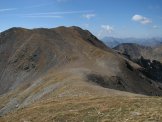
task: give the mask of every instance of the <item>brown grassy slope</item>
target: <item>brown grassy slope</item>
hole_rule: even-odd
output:
[[[161,116],[162,109],[162,105],[161,98],[155,97],[124,97],[114,96],[112,97],[83,97],[75,99],[48,99],[44,101],[38,102],[26,108],[23,108],[15,112],[8,114],[8,115],[1,118],[0,119],[1,122],[20,122],[24,121],[33,122],[49,122],[53,121],[60,122],[78,122],[82,121],[87,122],[99,122],[97,121],[106,122],[125,122],[123,121],[132,122],[142,122],[146,121],[153,122],[161,122],[162,120],[162,114]]]

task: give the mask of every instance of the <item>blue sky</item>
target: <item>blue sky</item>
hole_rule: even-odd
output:
[[[102,38],[106,36],[123,37],[151,38],[152,37],[162,37],[162,0],[11,0],[0,0],[0,31],[3,31],[9,28],[14,27],[37,28],[42,27],[49,28],[53,28],[59,26],[79,26],[85,29],[89,30],[98,37]]]

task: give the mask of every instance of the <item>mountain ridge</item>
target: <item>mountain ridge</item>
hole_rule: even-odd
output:
[[[1,65],[0,74],[0,115],[2,116],[12,111],[26,107],[40,100],[48,99],[84,97],[95,96],[93,97],[103,96],[118,95],[139,96],[143,95],[158,96],[162,95],[161,85],[150,79],[139,71],[142,67],[136,63],[133,62],[120,55],[107,46],[88,31],[77,27],[57,27],[59,28],[47,29],[35,29],[31,30],[19,28],[13,28],[3,32],[0,38],[1,41],[0,46],[0,67]]]

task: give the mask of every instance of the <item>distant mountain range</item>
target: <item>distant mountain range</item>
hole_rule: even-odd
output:
[[[153,47],[159,45],[159,44],[162,45],[162,38],[122,38],[108,37],[104,37],[102,40],[106,45],[112,48],[122,43],[134,43],[145,46],[149,46]]]

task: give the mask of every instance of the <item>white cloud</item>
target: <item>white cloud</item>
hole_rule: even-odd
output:
[[[148,18],[141,15],[136,14],[136,16],[135,14],[132,18],[133,21],[138,22],[142,24],[149,24],[153,22]]]
[[[11,11],[18,9],[16,8],[7,8],[3,9],[0,9],[0,12]]]
[[[52,12],[40,13],[36,13],[22,14],[17,14],[17,15],[22,17],[37,18],[61,18],[64,16],[62,15],[73,14],[82,14],[86,13],[93,12],[92,10],[85,10],[81,11],[60,11]]]
[[[102,37],[110,35],[114,32],[114,28],[112,26],[108,25],[101,25],[101,29],[98,34],[99,39],[101,37]]]
[[[88,23],[86,23],[82,25],[83,28],[87,28],[91,25]]]
[[[82,14],[83,18],[90,19],[95,17],[97,15],[93,14],[83,14],[83,16]]]
[[[28,15],[30,16],[25,16],[23,17],[32,18],[62,18],[62,16],[52,15]]]
[[[101,28],[105,31],[109,33],[112,33],[114,29],[113,28],[112,26],[108,25],[101,25]]]
[[[57,15],[70,14],[78,14],[83,13],[94,12],[91,10],[85,10],[81,11],[60,11],[52,12],[40,13],[36,13],[24,14],[27,15],[31,15],[29,16],[34,15]]]
[[[78,14],[82,13],[83,15],[83,13],[92,12],[92,10],[85,10],[81,11],[60,11],[52,12],[40,13],[36,13],[22,14],[18,14],[18,16],[26,17],[33,18],[61,18],[64,16],[62,15],[71,14]]]

